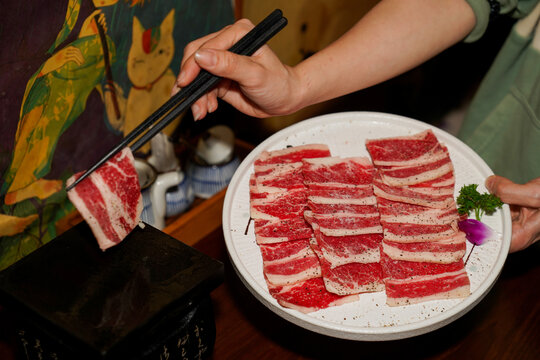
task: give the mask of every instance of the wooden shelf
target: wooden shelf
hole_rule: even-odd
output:
[[[162,230],[166,233],[176,238],[186,244],[191,246],[218,228],[222,226],[222,211],[225,194],[227,189],[225,188],[210,198],[205,200],[200,199],[196,199],[191,209],[175,218],[166,220],[166,227]]]

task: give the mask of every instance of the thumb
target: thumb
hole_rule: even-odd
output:
[[[492,175],[486,179],[485,186],[493,194],[499,197],[504,203],[535,208],[540,208],[540,183],[533,181],[523,185],[517,184],[502,176]]]
[[[235,54],[228,51],[204,48],[198,50],[194,55],[195,60],[200,67],[215,75],[235,81],[241,84],[245,83],[250,77],[249,75],[255,63],[247,57]]]

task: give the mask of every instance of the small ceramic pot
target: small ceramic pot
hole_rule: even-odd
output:
[[[143,160],[136,159],[135,164],[141,186],[143,205],[143,209],[140,217],[142,221],[159,229],[163,229],[165,225],[165,218],[167,214],[166,192],[170,191],[171,204],[189,202],[188,196],[191,196],[186,186],[189,182],[184,180],[186,178],[182,172],[177,170],[168,172],[162,174],[158,174],[153,167]],[[169,212],[177,214],[178,207],[175,207]],[[184,205],[178,208],[182,210],[188,207]]]
[[[195,196],[205,199],[209,198],[226,187],[228,185],[240,163],[239,157],[235,156],[229,162],[218,165],[202,165],[194,161],[188,162],[186,171],[191,181],[191,185]]]
[[[187,176],[183,176],[182,180],[179,184],[168,189],[165,194],[166,208],[166,217],[175,216],[186,211],[190,207],[193,202],[195,197],[191,184],[191,179]]]

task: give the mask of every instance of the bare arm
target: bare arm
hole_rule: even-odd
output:
[[[330,99],[374,85],[413,68],[464,38],[475,26],[474,12],[464,0],[383,0],[344,35],[326,48],[294,67],[283,65],[268,46],[264,46],[251,57],[243,57],[221,50],[229,47],[254,26],[248,21],[241,21],[220,31],[190,43],[185,49],[182,67],[175,91],[192,81],[201,67],[228,80],[221,83],[216,89],[199,100],[193,108],[194,118],[199,119],[217,108],[217,96],[249,115],[259,117],[288,114],[312,104]]]
[[[300,103],[301,107],[356,91],[380,83],[415,67],[463,39],[471,31],[475,24],[475,16],[469,5],[464,0],[384,0],[379,3],[351,29],[340,38],[323,50],[296,66],[294,70],[302,80],[301,87],[304,91]]]

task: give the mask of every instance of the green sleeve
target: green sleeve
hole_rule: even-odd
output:
[[[465,42],[473,42],[481,38],[485,32],[488,26],[490,14],[490,6],[488,0],[465,0],[470,5],[474,12],[476,17],[476,24],[470,34],[465,38]],[[509,15],[515,18],[521,18],[529,13],[540,0],[498,0],[500,7],[500,15]]]

